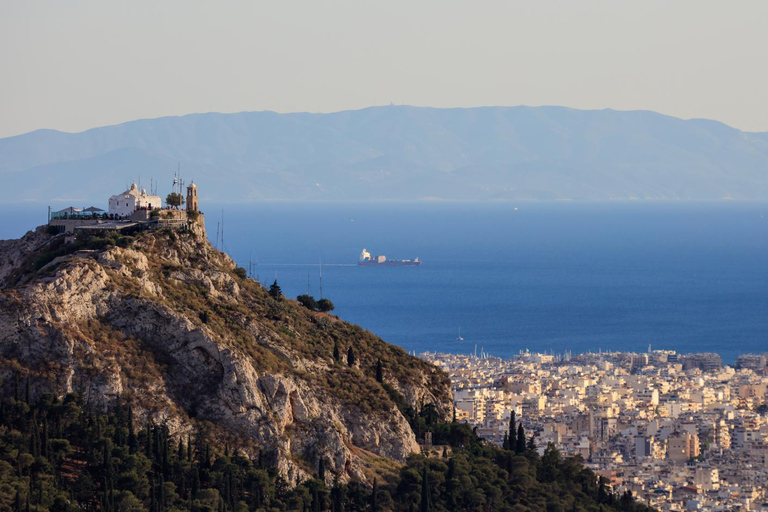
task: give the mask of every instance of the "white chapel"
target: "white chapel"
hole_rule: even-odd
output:
[[[161,208],[162,204],[162,200],[159,196],[147,194],[146,189],[139,190],[135,182],[133,182],[128,190],[120,194],[110,196],[108,213],[123,216],[131,216],[136,210],[143,209],[152,209]]]

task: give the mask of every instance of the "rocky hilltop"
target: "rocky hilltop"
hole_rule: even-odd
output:
[[[323,457],[328,480],[367,479],[368,471],[384,458],[400,461],[420,449],[408,418],[431,403],[443,418],[450,413],[451,395],[448,377],[431,365],[357,327],[328,314],[309,311],[290,299],[274,299],[258,282],[248,279],[228,256],[214,249],[207,241],[203,230],[193,225],[187,231],[149,230],[133,236],[110,235],[70,241],[50,235],[44,225],[20,240],[0,241],[0,373],[6,388],[28,376],[32,395],[78,393],[95,409],[105,410],[119,400],[132,404],[136,426],[165,423],[174,434],[187,435],[203,431],[211,438],[270,460],[291,483],[311,476]],[[383,382],[377,382],[375,367],[380,359],[383,367]],[[351,367],[346,359],[350,346],[356,357]]]

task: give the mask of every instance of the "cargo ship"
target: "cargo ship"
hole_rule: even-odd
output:
[[[364,248],[361,253],[358,261],[358,265],[363,266],[420,266],[422,263],[419,258],[398,260],[392,259],[387,259],[385,255],[373,256]]]

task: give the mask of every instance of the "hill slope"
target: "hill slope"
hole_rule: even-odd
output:
[[[30,376],[32,400],[49,391],[55,394],[79,393],[89,407],[104,411],[119,398],[132,404],[137,424],[167,424],[172,434],[182,437],[200,431],[270,462],[290,483],[313,475],[321,458],[327,461],[329,484],[333,478],[365,480],[364,467],[377,456],[401,461],[419,449],[407,416],[410,410],[433,404],[444,418],[451,412],[450,380],[441,371],[359,328],[326,314],[310,312],[293,301],[272,299],[258,283],[244,277],[227,256],[210,247],[201,228],[183,232],[160,231],[144,232],[135,237],[84,240],[65,245],[62,238],[51,239],[43,226],[20,240],[0,242],[0,376],[8,393],[13,382]],[[351,368],[345,358],[334,359],[334,344],[343,355],[352,347],[357,361]],[[377,360],[383,363],[383,385],[375,380]]]
[[[115,193],[113,184],[140,177],[146,184],[151,176],[170,186],[171,175],[179,161],[185,176],[199,183],[205,199],[235,201],[275,199],[302,200],[409,200],[429,198],[468,200],[557,199],[768,199],[768,134],[746,133],[714,121],[677,119],[651,112],[582,111],[558,107],[496,107],[461,109],[440,109],[392,106],[326,114],[255,112],[231,114],[202,114],[137,121],[73,134],[44,130],[0,140],[0,175],[7,185],[0,192],[0,200],[64,200],[92,202]]]

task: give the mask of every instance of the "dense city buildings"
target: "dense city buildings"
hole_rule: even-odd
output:
[[[650,350],[646,353],[592,353],[560,357],[525,352],[512,359],[431,353],[421,355],[448,372],[452,379],[457,419],[471,423],[482,438],[502,444],[512,410],[529,434],[533,432],[539,452],[552,442],[563,454],[582,456],[588,466],[609,479],[616,491],[628,491],[660,510],[766,510],[768,479],[768,373],[766,355],[747,355],[739,357],[733,367],[723,365],[719,355],[711,353],[687,354]]]

